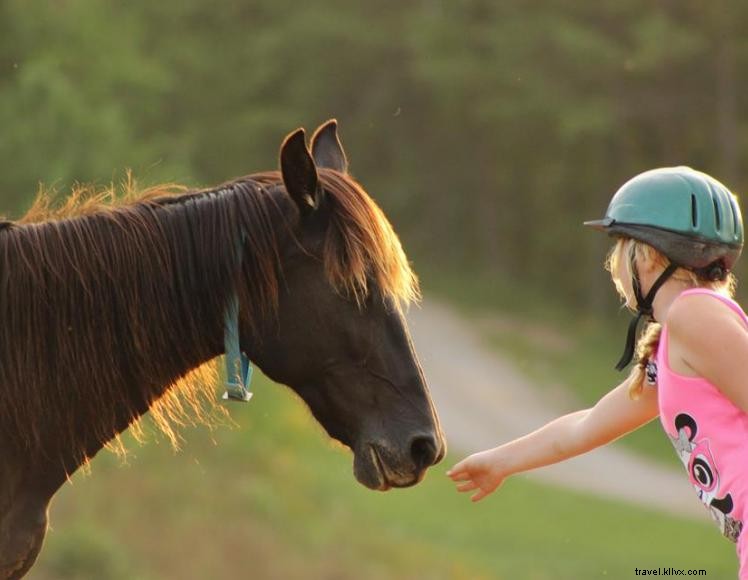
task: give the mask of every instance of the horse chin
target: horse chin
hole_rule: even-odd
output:
[[[401,488],[413,486],[422,480],[425,472],[403,475],[390,468],[387,461],[383,457],[383,453],[374,445],[369,444],[356,450],[354,457],[354,474],[358,482],[370,489],[378,491],[387,491],[393,488]]]

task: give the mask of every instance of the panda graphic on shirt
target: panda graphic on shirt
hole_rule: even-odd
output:
[[[694,418],[686,413],[680,413],[675,417],[674,426],[678,437],[670,437],[677,453],[687,470],[692,484],[697,492],[699,498],[705,505],[725,536],[732,541],[736,543],[744,525],[740,520],[734,519],[730,515],[734,508],[732,496],[720,488],[720,476],[707,439],[697,439],[698,427]]]
[[[674,425],[677,436],[673,437],[668,434],[679,458],[686,468],[691,482],[697,492],[698,497],[709,511],[712,517],[718,525],[723,535],[732,541],[736,543],[742,531],[743,523],[729,515],[734,507],[732,497],[730,493],[723,494],[720,488],[720,479],[714,458],[710,449],[708,439],[696,440],[698,429],[696,420],[690,415],[686,413],[680,413],[675,418]],[[657,365],[655,361],[650,359],[645,368],[645,379],[647,384],[657,386]]]

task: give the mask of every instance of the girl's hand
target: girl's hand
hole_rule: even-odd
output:
[[[502,467],[502,462],[500,456],[500,449],[496,448],[474,454],[457,463],[447,474],[451,479],[457,483],[457,492],[470,492],[474,490],[478,490],[470,499],[474,502],[479,501],[500,487],[503,482],[509,474]]]

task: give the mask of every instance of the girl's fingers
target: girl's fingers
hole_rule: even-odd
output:
[[[465,481],[470,479],[470,474],[466,471],[461,471],[457,472],[453,471],[450,471],[446,474],[454,481]]]
[[[475,482],[471,481],[458,485],[456,488],[458,492],[465,492],[472,491],[478,488],[478,486]]]
[[[471,497],[471,501],[473,502],[477,502],[481,500],[491,493],[482,489],[481,488],[478,492]]]
[[[469,458],[466,458],[461,461],[457,463],[450,469],[448,473],[453,473],[465,471],[466,466],[468,462]]]

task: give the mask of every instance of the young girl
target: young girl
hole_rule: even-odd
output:
[[[748,508],[748,315],[732,299],[735,283],[731,270],[743,247],[743,222],[735,197],[716,179],[686,167],[650,170],[626,182],[612,198],[604,219],[585,224],[618,237],[606,263],[616,287],[628,307],[638,313],[629,328],[626,349],[616,368],[624,369],[633,358],[637,324],[643,316],[651,321],[637,346],[637,363],[629,376],[591,408],[568,414],[521,438],[470,456],[455,465],[448,473],[461,492],[473,492],[472,501],[479,501],[498,488],[508,476],[571,458],[612,441],[659,416],[663,428],[673,444],[698,495],[726,536],[737,544],[741,580],[748,580],[748,532],[741,534]]]

